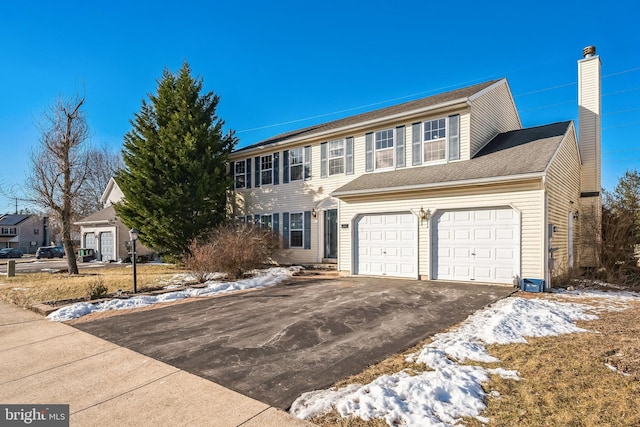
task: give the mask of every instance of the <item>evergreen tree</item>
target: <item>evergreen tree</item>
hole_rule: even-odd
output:
[[[223,122],[215,113],[220,98],[212,92],[201,94],[203,84],[201,78],[192,78],[190,66],[185,62],[176,76],[165,68],[162,76],[158,81],[157,93],[148,95],[150,102],[142,101],[141,109],[131,122],[132,128],[124,137],[123,159],[125,167],[117,173],[116,179],[125,197],[123,202],[115,206],[116,212],[126,225],[139,230],[141,242],[154,250],[176,256],[182,256],[188,253],[189,244],[196,238],[209,232],[225,219],[226,192],[231,182],[226,170],[228,156],[237,142],[232,131],[223,136]]]
[[[626,218],[631,224],[631,239],[634,244],[640,244],[640,175],[636,169],[630,171],[626,171],[624,176],[620,178],[618,183],[614,190],[612,203],[614,211],[617,215]]]

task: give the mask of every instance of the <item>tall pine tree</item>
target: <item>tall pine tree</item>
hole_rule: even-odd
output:
[[[192,240],[208,232],[223,221],[225,217],[226,193],[231,181],[226,171],[227,160],[237,141],[232,132],[223,135],[223,122],[215,113],[220,98],[212,92],[201,94],[203,84],[201,78],[192,78],[190,66],[185,62],[176,76],[165,68],[162,76],[158,81],[157,93],[148,95],[150,102],[142,101],[141,109],[131,122],[132,128],[124,137],[123,159],[125,167],[117,175],[116,179],[125,197],[123,202],[115,206],[116,212],[126,225],[139,230],[141,242],[156,251],[181,257],[188,252],[188,246]]]

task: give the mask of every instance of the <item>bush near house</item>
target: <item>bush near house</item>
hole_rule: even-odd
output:
[[[209,273],[216,272],[226,273],[229,278],[242,278],[246,271],[261,267],[265,264],[271,262],[275,254],[279,249],[279,236],[270,229],[265,229],[257,225],[241,223],[230,223],[219,227],[205,239],[194,240],[189,247],[190,255],[186,256],[185,263],[187,269],[191,270],[201,282],[205,282]]]

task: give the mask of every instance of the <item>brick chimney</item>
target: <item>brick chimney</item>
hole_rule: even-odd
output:
[[[601,237],[601,92],[601,62],[594,45],[583,48],[583,59],[578,61],[578,128],[579,146],[582,163],[580,178],[580,210],[581,248],[579,257],[581,267],[598,267],[598,247]]]

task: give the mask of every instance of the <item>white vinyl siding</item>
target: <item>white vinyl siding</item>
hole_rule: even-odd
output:
[[[578,93],[579,114],[578,119],[581,158],[583,163],[581,182],[581,192],[601,192],[601,162],[600,158],[601,136],[600,129],[601,123],[601,107],[600,103],[601,95],[600,61],[599,56],[578,61],[579,82]]]
[[[505,82],[500,84],[496,87],[482,94],[471,103],[471,112],[470,133],[471,139],[470,156],[472,157],[476,154],[492,139],[499,133],[519,129],[521,128],[519,117],[509,91]]]
[[[580,166],[578,159],[578,149],[573,132],[568,132],[567,136],[560,146],[549,167],[547,174],[546,185],[548,197],[548,221],[557,227],[557,231],[552,235],[551,246],[558,249],[553,253],[556,265],[554,274],[559,274],[568,269],[569,254],[568,249],[569,213],[579,212],[580,180],[579,176]],[[578,241],[577,227],[581,221],[574,221],[574,232],[573,237],[574,243]],[[574,245],[573,258],[577,259],[575,250],[577,245]]]

